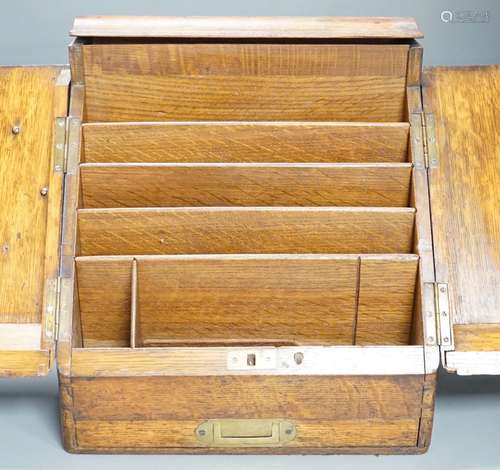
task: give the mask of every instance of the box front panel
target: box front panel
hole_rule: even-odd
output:
[[[137,452],[157,451],[186,452],[198,450],[224,452],[253,451],[251,442],[236,449],[228,443],[221,442],[216,446],[204,441],[197,433],[198,427],[208,420],[237,420],[268,419],[285,420],[294,426],[295,438],[278,446],[264,446],[271,450],[279,449],[284,452],[305,450],[334,452],[336,448],[386,448],[392,451],[416,450],[420,418],[423,383],[422,376],[229,376],[219,377],[212,376],[184,377],[80,377],[72,379],[72,397],[76,451],[107,451],[133,450]]]

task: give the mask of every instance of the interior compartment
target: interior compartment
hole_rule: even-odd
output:
[[[219,345],[363,345],[386,344],[409,344],[418,259],[415,255],[201,255],[195,256],[123,257],[83,257],[76,260],[79,289],[81,324],[84,346],[134,346],[138,347]]]
[[[405,109],[408,44],[278,43],[226,42],[121,44],[97,39],[81,46],[81,64],[85,87],[77,219],[76,275],[79,313],[79,347],[145,348],[214,346],[395,345],[421,344],[421,326],[417,317],[419,263],[411,164],[408,151],[409,126]]]

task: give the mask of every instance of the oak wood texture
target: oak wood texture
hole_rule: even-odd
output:
[[[17,377],[38,376],[42,376],[48,373],[50,361],[50,352],[47,350],[24,350],[20,351],[8,350],[0,351],[0,377]]]
[[[241,253],[411,253],[414,209],[408,208],[168,208],[127,209],[79,209],[78,216],[80,255],[194,254]]]
[[[82,208],[141,207],[232,206],[401,206],[408,206],[410,191],[411,163],[397,164],[151,164],[85,164],[80,167],[82,200]]]
[[[76,262],[76,275],[78,282],[78,290],[81,328],[83,347],[122,346],[130,346],[131,286],[132,262],[103,261],[99,263]]]
[[[409,344],[414,306],[417,275],[418,257],[414,256],[411,260],[404,261],[397,259],[361,259],[359,292],[355,338],[355,344],[361,345],[368,344]]]
[[[273,38],[308,39],[342,39],[371,38],[408,39],[422,37],[415,20],[408,17],[346,17],[336,16],[270,17],[262,16],[252,17],[222,16],[196,17],[140,16],[83,16],[75,18],[70,34],[74,36],[93,37],[132,37],[211,38],[250,38],[269,39]]]
[[[60,222],[60,203],[62,195],[62,172],[54,172],[53,140],[54,136],[54,118],[66,114],[68,77],[63,67],[55,66],[40,67],[0,67],[0,228],[0,376],[46,375],[52,360],[53,332],[46,329],[46,312],[48,304],[46,282],[48,278],[56,278],[58,265],[58,242]]]
[[[483,67],[431,68],[425,70],[423,96],[426,111],[434,113],[438,164],[430,167],[429,174],[435,260],[437,281],[448,283],[450,309],[454,324],[474,324],[500,323],[500,219],[497,214],[500,203],[500,149],[498,117],[496,111],[500,105],[500,65]]]
[[[455,349],[458,351],[496,351],[500,350],[500,324],[455,324],[453,330]]]
[[[138,261],[138,319],[141,330],[140,344],[147,345],[147,340],[155,343],[162,341],[200,342],[229,339],[242,342],[263,339],[289,342],[293,344],[352,344],[353,329],[356,310],[356,296],[358,259],[327,258],[323,259],[197,259],[186,259]]]
[[[195,444],[194,438],[186,441],[187,427],[192,427],[192,435],[197,425],[209,417],[229,418],[277,417],[292,419],[302,431],[302,439],[298,438],[295,444],[300,447],[336,446],[416,446],[422,388],[422,376],[301,377],[297,376],[285,377],[178,377],[120,378],[72,378],[72,401],[75,426],[84,432],[83,441],[79,440],[80,432],[76,433],[78,447],[94,448],[103,446],[97,442],[98,437],[113,430],[115,436],[107,447],[178,447]],[[151,431],[163,429],[167,435],[171,435],[173,426],[178,430],[177,439],[165,440],[152,438]],[[136,427],[133,422],[141,424],[144,432],[133,433]]]
[[[55,84],[61,67],[0,67],[0,118],[2,122],[0,129],[0,212],[0,240],[1,248],[0,279],[0,318],[1,322],[22,323],[41,322],[44,281],[45,246],[47,227],[48,197],[41,194],[42,188],[49,188],[50,173],[54,170],[50,167],[53,141]],[[16,125],[19,129],[18,134],[11,131]]]
[[[139,257],[133,260],[122,257],[101,258],[97,257],[76,258],[83,343],[85,347],[130,346],[131,296],[132,264],[137,263],[137,327],[141,334],[136,339],[136,347],[147,346],[206,345],[355,344],[355,336],[361,344],[408,344],[418,257],[414,255],[388,255],[372,256],[340,255],[231,255]]]
[[[139,449],[158,448],[167,448],[182,449],[197,448],[206,449],[210,447],[198,440],[194,431],[201,422],[194,420],[129,420],[125,421],[77,420],[75,424],[79,447],[92,449],[133,447]],[[284,449],[323,448],[348,446],[353,447],[362,447],[393,446],[410,447],[415,446],[419,423],[419,419],[379,420],[345,420],[331,421],[319,420],[294,420],[298,437],[283,446]],[[228,450],[229,446],[216,448],[221,454]],[[263,447],[253,446],[253,453],[259,452]]]
[[[103,44],[82,46],[85,90],[85,122],[134,121],[267,121],[271,120],[314,121],[361,121],[398,122],[403,120],[408,46],[404,44],[247,44],[174,43],[170,44]]]
[[[82,162],[89,163],[244,163],[279,163],[388,162],[407,162],[408,123],[307,122],[157,122],[131,123],[87,123],[82,126],[83,141]]]
[[[210,418],[262,418],[279,416],[283,419],[316,419],[331,420],[398,419],[419,418],[422,395],[423,376],[317,376],[313,377],[283,376],[169,377],[144,377],[140,379],[126,377],[72,378],[75,419],[117,420],[144,419],[204,420]]]

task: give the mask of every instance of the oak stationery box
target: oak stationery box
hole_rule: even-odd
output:
[[[431,438],[437,366],[462,374],[500,374],[499,217],[499,150],[500,66],[422,68],[421,34],[413,20],[404,18],[260,18],[88,17],[74,20],[69,68],[58,66],[0,68],[0,374],[6,376],[45,375],[57,359],[64,447],[71,452],[272,453],[418,453],[426,450]]]

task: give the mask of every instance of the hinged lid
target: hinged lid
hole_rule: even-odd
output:
[[[93,16],[89,17],[76,17],[70,33],[72,36],[87,37],[122,37],[191,38],[254,38],[333,39],[366,38],[379,39],[410,39],[423,37],[414,19],[403,17],[296,17],[279,16],[275,17],[224,17],[210,16],[202,17],[132,16]]]
[[[429,154],[428,167],[433,233],[436,281],[445,291],[437,290],[436,303],[438,319],[442,304],[448,306],[453,328],[449,337],[450,343],[442,347],[445,368],[463,374],[500,374],[500,120],[498,111],[500,107],[500,65],[479,67],[431,68],[424,69],[423,96],[425,115],[432,115],[432,125],[427,124],[427,145],[436,146],[434,158]]]
[[[59,244],[65,146],[65,119],[55,119],[66,115],[69,79],[69,70],[59,66],[37,67],[0,67],[0,76],[0,307],[0,376],[13,375],[17,376],[40,375],[46,374],[52,362],[56,332],[59,289]]]

